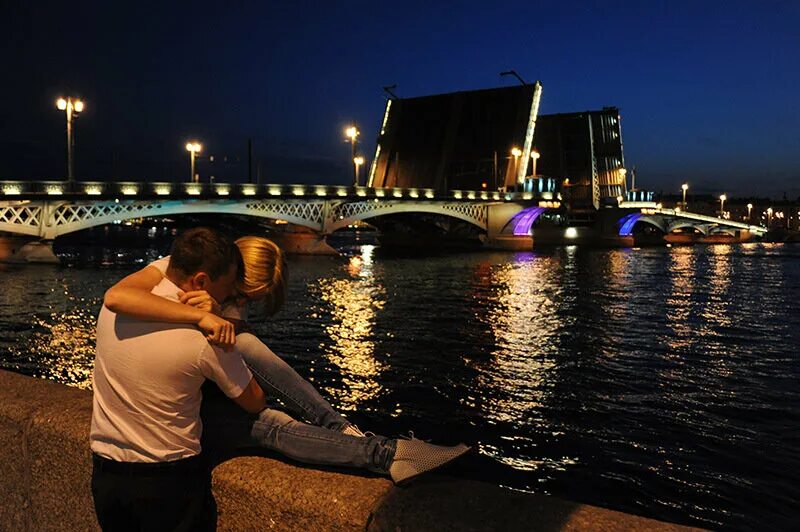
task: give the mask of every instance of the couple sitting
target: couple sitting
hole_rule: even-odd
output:
[[[211,487],[210,467],[201,454],[201,386],[208,378],[239,407],[252,414],[245,434],[250,444],[272,449],[301,462],[362,468],[390,476],[394,482],[403,482],[455,459],[469,449],[463,445],[445,448],[414,439],[393,439],[360,431],[335,410],[321,395],[254,335],[235,331],[245,325],[247,302],[260,302],[268,315],[274,314],[285,300],[285,266],[280,249],[271,241],[257,237],[244,237],[234,242],[211,229],[199,228],[186,231],[176,239],[170,255],[123,279],[106,293],[105,303],[98,317],[92,424],[90,438],[93,461],[92,491],[98,520],[104,530],[178,530],[215,529],[216,513]],[[279,399],[290,413],[266,407],[266,397]]]

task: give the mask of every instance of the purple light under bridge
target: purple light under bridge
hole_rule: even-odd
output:
[[[513,225],[513,236],[525,236],[530,235],[532,225],[536,220],[546,209],[543,207],[530,207],[521,211],[514,216],[509,223]]]

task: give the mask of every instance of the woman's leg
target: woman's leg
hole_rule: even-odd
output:
[[[249,333],[240,333],[236,339],[236,348],[241,354],[259,384],[266,393],[279,398],[292,413],[316,426],[341,431],[351,424],[323,398],[309,382],[305,380],[255,336]]]

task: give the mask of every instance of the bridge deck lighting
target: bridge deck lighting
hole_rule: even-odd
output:
[[[137,187],[131,186],[124,186],[126,187],[122,187],[121,191],[123,195],[136,195],[138,191]]]
[[[163,186],[157,186],[155,189],[155,193],[158,195],[169,195],[170,193],[170,187],[165,185],[161,185]]]
[[[269,187],[268,191],[270,195],[276,196],[281,194],[281,190],[280,187],[272,186],[273,187]]]
[[[425,193],[425,197],[429,199],[432,199],[434,196],[434,192],[431,190],[427,190]]]
[[[217,189],[217,194],[221,196],[225,196],[229,195],[230,191],[231,190],[227,187],[220,187],[218,188]]]
[[[255,187],[243,187],[242,191],[243,195],[250,196],[256,195],[256,191]]]
[[[101,193],[101,188],[98,186],[87,186],[83,189],[87,195],[100,195]]]

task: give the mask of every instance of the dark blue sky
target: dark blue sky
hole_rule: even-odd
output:
[[[342,129],[352,119],[361,126],[366,156],[371,157],[384,105],[382,86],[396,84],[399,97],[505,85],[514,82],[497,74],[512,67],[529,81],[540,79],[544,86],[541,113],[571,112],[617,105],[622,110],[626,163],[639,169],[639,186],[678,193],[681,181],[690,181],[693,191],[800,196],[800,2],[770,0],[599,2],[310,2],[70,3],[5,1],[0,9],[0,37],[4,74],[0,89],[0,179],[63,177],[63,115],[54,108],[55,97],[70,92],[84,98],[88,107],[77,123],[78,178],[101,179],[113,172],[117,178],[177,179],[189,170],[183,145],[188,138],[200,138],[209,153],[245,157],[247,137],[252,137],[266,181],[349,182],[349,146],[342,142]]]

